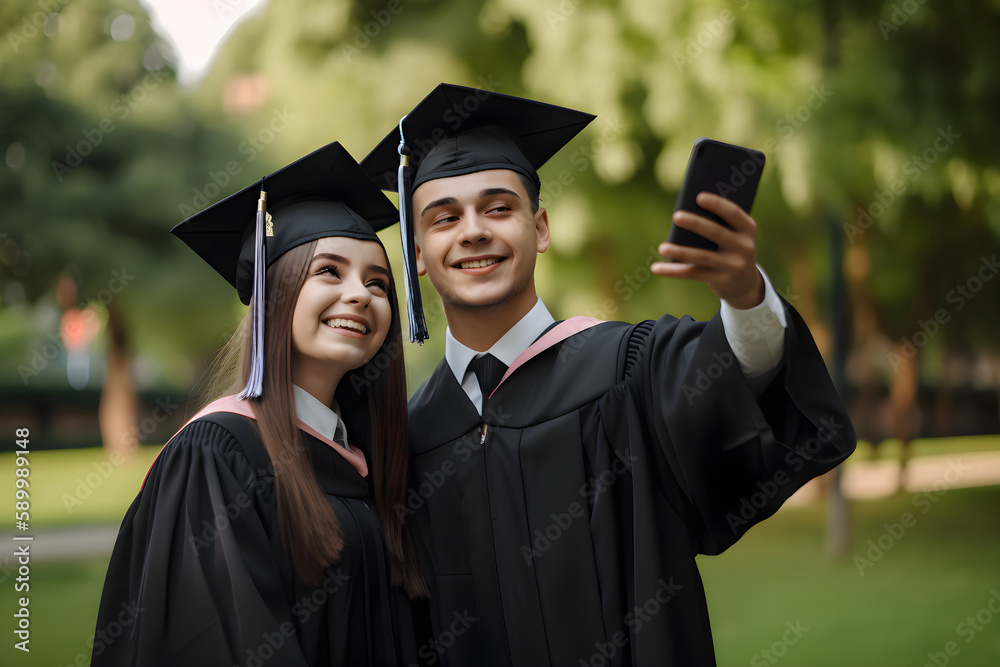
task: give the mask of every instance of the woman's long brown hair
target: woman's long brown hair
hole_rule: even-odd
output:
[[[292,370],[292,343],[291,324],[295,305],[317,243],[313,241],[286,252],[267,271],[267,292],[265,324],[265,365],[261,397],[251,399],[260,436],[274,467],[277,511],[282,535],[300,579],[315,586],[322,581],[325,569],[339,562],[344,536],[337,517],[317,482],[296,425]],[[408,466],[408,424],[402,338],[398,304],[390,267],[389,298],[392,316],[390,328],[380,349],[367,364],[344,375],[334,394],[351,432],[351,444],[364,450],[369,460],[376,508],[383,526],[390,556],[392,584],[403,586],[410,598],[428,597],[427,587],[418,567],[412,538],[394,507],[403,506]],[[243,387],[250,372],[249,313],[216,361],[214,386]],[[226,374],[232,378],[237,367],[239,382],[225,381]]]

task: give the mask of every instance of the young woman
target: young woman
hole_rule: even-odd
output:
[[[251,310],[228,349],[240,351],[239,382],[244,392],[215,401],[197,415],[164,446],[126,516],[111,559],[95,635],[92,665],[409,665],[416,653],[407,599],[427,596],[411,543],[396,509],[405,501],[407,424],[400,322],[392,273],[375,231],[396,221],[396,210],[344,149],[334,142],[182,223],[173,231],[234,285]]]

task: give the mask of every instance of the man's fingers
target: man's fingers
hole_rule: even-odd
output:
[[[660,245],[659,252],[664,258],[676,262],[716,270],[722,269],[730,265],[725,256],[717,251],[703,249],[665,242]]]
[[[668,277],[694,279],[692,273],[697,271],[697,267],[693,265],[680,263],[668,262],[653,262],[650,267],[651,273],[659,276]]]
[[[753,234],[756,230],[756,224],[752,217],[735,203],[718,195],[707,192],[700,192],[696,198],[696,203],[703,208],[720,216],[736,231],[747,232]]]
[[[697,234],[710,241],[722,246],[726,245],[733,232],[717,222],[688,211],[678,211],[673,214],[672,221],[682,228]]]
[[[719,272],[701,267],[691,264],[668,262],[654,262],[650,267],[650,271],[655,275],[663,277],[675,278],[699,281],[705,283],[712,289],[714,283],[722,277]]]

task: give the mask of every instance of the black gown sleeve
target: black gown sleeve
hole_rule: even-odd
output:
[[[783,362],[768,386],[756,393],[751,390],[728,343],[719,314],[707,322],[664,317],[655,324],[642,349],[633,381],[646,427],[659,447],[673,480],[664,480],[680,491],[678,505],[699,552],[717,555],[738,540],[752,525],[772,515],[788,497],[809,480],[834,468],[855,449],[856,434],[806,325],[790,305],[784,301],[788,315]]]
[[[111,559],[99,611],[92,666],[151,665],[222,666],[265,663],[294,666],[307,664],[296,640],[285,579],[288,575],[276,550],[281,548],[269,538],[274,520],[272,507],[273,481],[265,478],[249,464],[240,444],[230,432],[216,424],[197,420],[187,426],[164,447],[124,520]]]

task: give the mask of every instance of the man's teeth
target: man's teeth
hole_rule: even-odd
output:
[[[332,328],[345,328],[355,330],[363,334],[366,334],[368,330],[366,326],[354,320],[339,318],[334,318],[325,322],[326,325]]]
[[[490,258],[479,260],[462,262],[459,266],[463,269],[482,268],[496,263],[501,260],[498,258]]]

